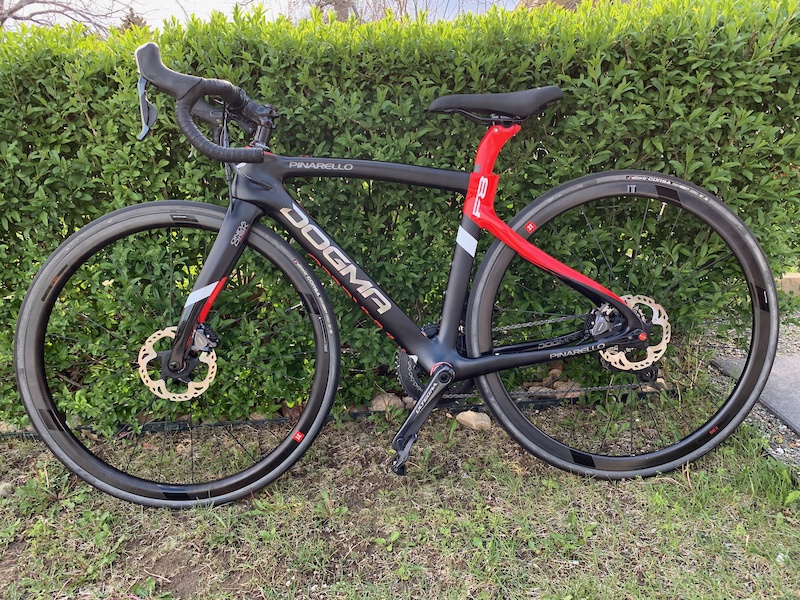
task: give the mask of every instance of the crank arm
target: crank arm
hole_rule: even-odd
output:
[[[434,368],[430,381],[418,400],[407,419],[394,438],[391,446],[398,453],[392,464],[393,471],[399,475],[406,475],[406,463],[409,458],[411,447],[417,439],[419,431],[426,420],[454,379],[455,371],[449,364],[441,363]]]

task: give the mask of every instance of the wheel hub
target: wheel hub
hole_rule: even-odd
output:
[[[142,381],[152,393],[161,398],[176,402],[184,402],[197,397],[206,391],[215,378],[217,372],[216,355],[213,349],[207,352],[202,352],[188,363],[182,372],[166,375],[165,373],[172,373],[165,367],[169,352],[158,352],[154,349],[156,343],[164,339],[174,339],[177,327],[170,327],[156,332],[149,337],[142,346],[138,355],[139,374]],[[158,359],[162,362],[161,379],[153,380],[148,370],[149,365],[154,359]],[[204,378],[198,382],[190,380],[191,374],[200,363],[207,365],[207,371]],[[175,391],[168,389],[167,383],[168,379],[181,382],[186,385],[185,391]]]

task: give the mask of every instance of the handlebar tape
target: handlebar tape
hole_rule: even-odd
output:
[[[178,126],[189,142],[193,146],[202,154],[212,159],[227,163],[259,163],[264,161],[263,150],[256,148],[225,148],[210,141],[197,126],[192,118],[191,110],[194,105],[206,96],[217,96],[226,102],[232,112],[240,112],[251,103],[244,91],[229,82],[216,79],[201,79],[188,92],[177,100],[176,107],[176,119]]]
[[[263,162],[263,151],[257,148],[226,148],[209,141],[192,119],[192,110],[196,104],[207,110],[199,111],[200,117],[207,121],[214,121],[204,113],[210,113],[211,107],[202,99],[206,96],[218,96],[228,103],[231,111],[240,114],[249,110],[252,103],[243,90],[226,81],[202,78],[173,71],[163,64],[158,46],[151,42],[138,47],[135,54],[138,69],[141,75],[161,90],[176,98],[176,119],[179,127],[192,145],[201,153],[210,158],[226,163],[245,162]]]

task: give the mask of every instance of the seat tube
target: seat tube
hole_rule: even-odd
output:
[[[216,239],[195,282],[193,289],[187,299],[177,328],[176,335],[169,361],[169,369],[176,373],[183,368],[185,359],[192,341],[192,336],[197,324],[205,320],[213,303],[223,288],[226,280],[244,251],[248,234],[253,223],[262,216],[263,211],[255,205],[236,199],[232,199]]]
[[[473,173],[465,202],[462,220],[458,230],[456,248],[454,252],[442,314],[438,339],[446,347],[451,347],[455,344],[463,311],[480,233],[482,229],[473,212],[480,216],[481,200],[486,199],[493,211],[494,190],[497,185],[498,176],[492,173],[495,161],[504,144],[520,130],[520,126],[515,124],[509,127],[491,126],[477,149]]]
[[[444,346],[449,348],[454,346],[458,334],[466,300],[481,228],[468,217],[463,216],[457,232],[456,246],[451,265],[447,288],[445,294],[438,337]]]
[[[601,284],[553,258],[520,235],[497,216],[494,206],[494,200],[500,177],[492,172],[496,158],[505,143],[513,137],[520,129],[520,125],[515,124],[508,127],[492,126],[484,137],[477,152],[475,170],[471,175],[463,210],[465,215],[481,227],[509,246],[523,258],[544,271],[556,277],[594,302],[598,306],[607,303],[617,309],[625,318],[631,330],[643,328],[642,321],[618,295]],[[536,223],[530,222],[525,225],[525,229],[531,234],[536,228]]]

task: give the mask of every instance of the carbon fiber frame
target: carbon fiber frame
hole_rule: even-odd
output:
[[[195,325],[203,320],[241,253],[247,233],[254,222],[265,215],[276,221],[361,307],[387,334],[409,354],[417,357],[419,366],[429,372],[442,363],[451,365],[455,372],[455,380],[462,380],[505,369],[544,362],[552,358],[552,349],[526,351],[517,347],[514,352],[504,353],[499,349],[486,356],[470,358],[461,356],[455,348],[472,270],[475,252],[481,229],[474,214],[475,173],[374,161],[303,157],[285,157],[267,153],[263,163],[239,164],[231,188],[231,204],[218,237],[185,307],[178,329],[170,363],[173,370],[184,361]],[[373,279],[313,219],[284,188],[284,183],[290,179],[311,177],[348,178],[387,181],[459,193],[467,198],[453,255],[437,337],[429,339],[421,330]],[[617,305],[620,298],[596,284],[589,288],[584,282],[592,281],[551,259],[547,270],[596,302],[604,301]],[[629,319],[629,326],[624,333],[602,344],[595,342],[559,348],[560,352],[587,353],[617,343],[638,341],[640,321]],[[483,174],[491,171],[493,159],[489,165],[484,164]],[[569,275],[567,271],[579,276],[581,280]],[[496,155],[499,147],[490,150]]]

